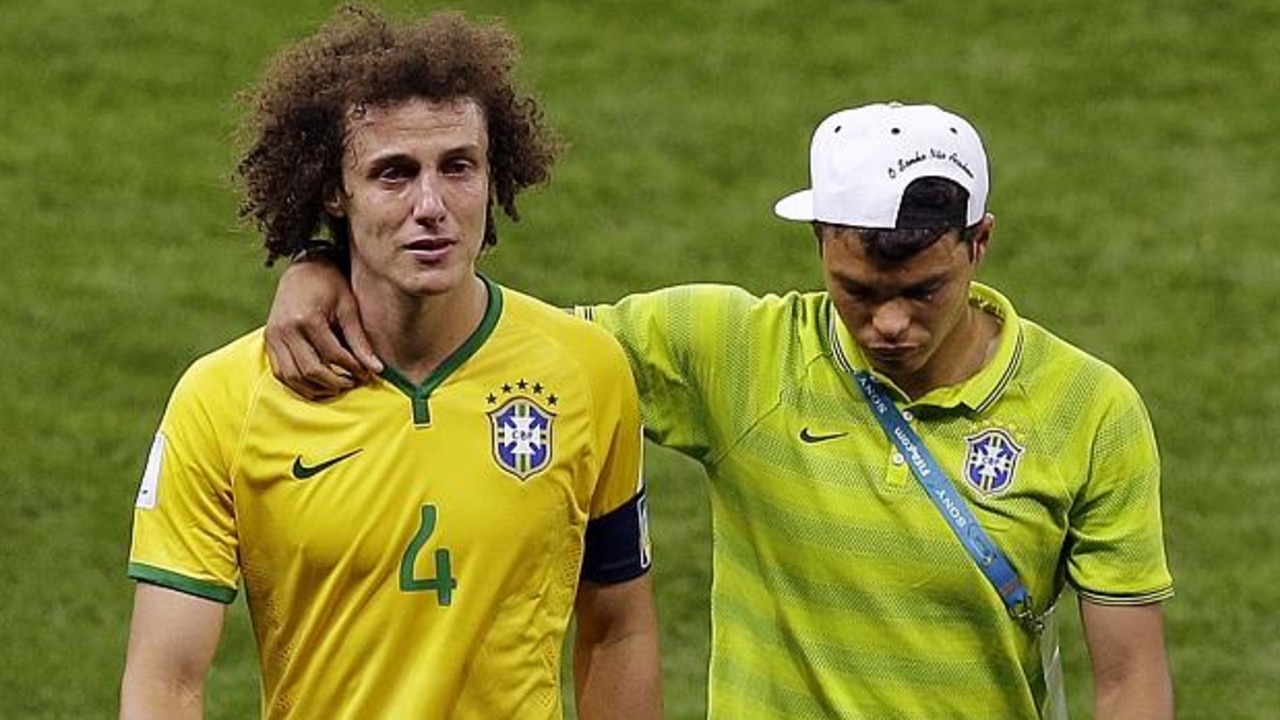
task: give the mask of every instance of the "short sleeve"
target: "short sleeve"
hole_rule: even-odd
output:
[[[732,393],[732,379],[725,376],[734,352],[745,355],[745,347],[734,347],[734,339],[742,335],[748,307],[757,300],[739,287],[710,285],[688,285],[628,296],[615,304],[575,308],[576,313],[604,327],[619,340],[632,367],[642,405],[645,432],[652,440],[705,463],[717,455],[733,430],[720,427],[711,407],[720,393]],[[744,407],[730,419],[747,416]]]
[[[1099,417],[1092,447],[1089,475],[1071,510],[1067,553],[1067,577],[1082,597],[1098,603],[1135,605],[1156,602],[1170,597],[1174,591],[1164,549],[1160,495],[1160,464],[1155,437],[1149,417],[1136,391],[1122,378],[1111,376],[1103,411]]]
[[[228,406],[230,399],[207,358],[194,364],[176,385],[151,447],[135,507],[128,570],[129,577],[224,603],[233,601],[239,580],[237,538],[228,458],[234,440],[235,410]]]
[[[651,563],[651,550],[647,524],[646,498],[642,472],[643,442],[637,393],[631,371],[617,342],[608,337],[607,349],[596,368],[597,377],[593,380],[595,445],[600,451],[599,473],[591,499],[585,542],[583,577],[594,582],[613,583],[629,580],[648,571]]]

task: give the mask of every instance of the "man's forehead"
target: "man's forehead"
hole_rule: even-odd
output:
[[[464,96],[442,99],[435,99],[419,96],[414,96],[400,99],[382,101],[377,103],[357,102],[348,107],[346,118],[349,128],[385,121],[389,118],[409,114],[427,114],[447,118],[452,117],[460,119],[471,118],[484,119],[484,114],[478,101],[468,96]]]
[[[855,281],[864,278],[888,279],[909,283],[920,282],[946,274],[967,257],[965,244],[959,239],[958,233],[950,233],[911,256],[895,260],[887,259],[869,251],[859,231],[847,227],[848,232],[834,232],[826,234],[824,238],[825,249],[823,254],[831,271],[840,277]]]
[[[458,98],[440,101],[421,98],[411,98],[401,101],[353,107],[349,113],[346,140],[348,151],[358,155],[380,154],[384,151],[390,151],[390,146],[402,146],[406,149],[423,144],[445,143],[451,146],[476,146],[482,151],[487,148],[488,136],[484,113],[479,104],[469,98]]]

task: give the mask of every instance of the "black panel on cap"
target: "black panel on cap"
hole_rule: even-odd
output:
[[[932,229],[950,227],[963,228],[967,226],[968,191],[953,180],[940,177],[922,177],[912,181],[904,190],[895,225],[895,229]]]

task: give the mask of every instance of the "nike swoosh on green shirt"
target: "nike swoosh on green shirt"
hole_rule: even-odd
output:
[[[358,448],[344,454],[329,459],[314,465],[309,466],[304,464],[300,455],[296,457],[292,467],[292,474],[294,478],[301,480],[308,479],[325,470],[361,452],[363,448]]]
[[[849,434],[846,432],[840,432],[815,435],[810,433],[809,429],[806,425],[800,432],[799,437],[803,442],[811,444],[839,438]]]

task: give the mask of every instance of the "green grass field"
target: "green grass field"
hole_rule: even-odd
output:
[[[1280,7],[1271,0],[1080,0],[1070,3],[908,0],[564,3],[459,0],[455,5],[479,15],[504,15],[524,42],[524,75],[572,146],[549,189],[526,198],[523,223],[503,227],[503,242],[485,265],[490,276],[558,303],[613,299],[629,291],[685,281],[732,281],[759,292],[818,286],[818,268],[808,231],[773,219],[772,201],[806,182],[808,133],[832,109],[882,99],[937,102],[968,115],[983,132],[992,158],[997,234],[981,277],[1009,293],[1021,311],[1121,368],[1145,395],[1162,445],[1167,539],[1179,595],[1166,607],[1180,718],[1274,718],[1280,709],[1280,522],[1280,349],[1273,312],[1280,307],[1280,81]],[[114,718],[132,591],[124,574],[132,501],[148,444],[172,384],[189,361],[263,321],[278,271],[263,268],[255,236],[235,221],[235,92],[255,80],[272,50],[315,29],[333,7],[317,1],[0,0],[0,206],[6,219],[1,238],[0,438],[0,719]],[[672,718],[700,718],[704,705],[709,543],[701,470],[670,453],[654,450],[649,464],[668,708]],[[237,603],[208,686],[208,718],[256,717],[256,669],[243,606]],[[1074,718],[1089,717],[1087,662],[1074,623],[1064,637]],[[400,0],[382,6],[398,13],[420,5]]]

